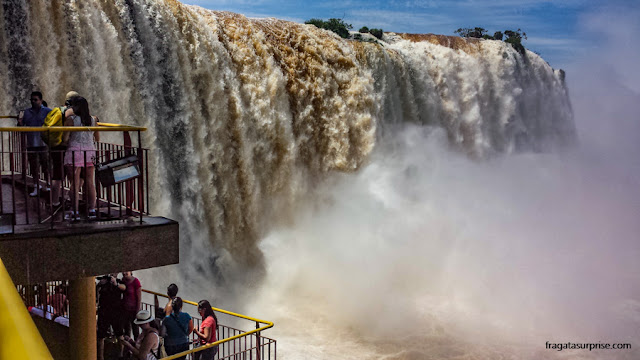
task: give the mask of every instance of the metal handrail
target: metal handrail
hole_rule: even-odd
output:
[[[42,127],[29,127],[25,126],[15,127],[0,127],[0,132],[62,132],[93,131],[146,131],[148,128],[126,125],[112,124],[104,125],[104,123],[96,123],[100,126],[64,126]]]
[[[262,324],[266,324],[266,326],[260,327],[250,331],[217,341],[213,343],[193,349],[178,353],[168,357],[164,357],[163,360],[170,360],[177,359],[186,355],[205,350],[233,340],[266,330],[274,326],[274,323],[266,320],[259,319],[217,308],[212,307],[213,310],[218,312],[237,317],[256,322]],[[141,290],[150,294],[168,298],[167,295],[144,289]],[[183,299],[183,303],[191,304],[198,307],[198,303]],[[255,345],[259,347],[259,344]]]
[[[123,144],[119,146],[118,156],[131,154],[138,156],[140,164],[147,164],[148,160],[147,150],[142,147],[142,132],[148,129],[144,127],[109,123],[97,122],[96,126],[85,127],[81,126],[62,126],[46,127],[20,126],[0,127],[0,135],[2,135],[2,161],[6,160],[4,156],[9,155],[9,164],[12,172],[11,180],[16,173],[21,173],[26,187],[27,176],[34,177],[34,183],[42,180],[39,173],[30,175],[26,158],[30,152],[24,145],[25,135],[31,133],[48,134],[52,135],[64,133],[93,131],[100,132],[117,132],[123,134]],[[111,217],[112,197],[116,197],[120,200],[124,199],[127,204],[116,202],[120,207],[118,211],[120,219],[125,210],[127,216],[133,216],[136,210],[142,223],[145,212],[145,203],[147,208],[146,214],[149,214],[148,169],[145,165],[143,171],[138,178],[131,182],[126,183],[123,189],[121,184],[116,188],[101,187],[98,191],[98,202],[102,194],[106,196],[108,217]],[[117,149],[111,149],[109,145],[105,147],[100,146],[98,141],[96,152],[100,161],[107,161],[111,159],[110,152]],[[130,132],[137,133],[137,144],[132,144]],[[37,213],[38,222],[42,223],[40,211],[40,207],[34,208]],[[6,136],[3,134],[8,134],[9,147],[5,149],[4,142]],[[26,225],[30,224],[28,209],[25,213]],[[49,149],[49,157],[61,151]],[[53,229],[55,221],[51,215],[46,220],[51,219],[51,228]],[[49,213],[54,214],[53,206],[49,205]],[[0,116],[0,118],[16,118],[13,116]],[[25,204],[28,199],[25,192]],[[0,206],[0,213],[2,213],[2,206]],[[133,207],[135,202],[137,209]],[[86,204],[84,209],[88,211]],[[49,199],[52,205],[53,200]]]
[[[146,131],[148,128],[132,125],[128,125],[112,123],[97,122],[97,126],[91,127],[71,127],[67,126],[41,127],[29,127],[25,126],[15,127],[0,127],[0,132],[14,131],[19,132],[36,132],[49,131],[53,132],[74,131]],[[0,119],[18,119],[19,115],[0,115]],[[108,127],[113,129],[104,129]]]
[[[145,129],[140,131],[144,131],[147,129],[143,127],[138,127],[134,125],[130,125],[111,123],[101,122],[97,122],[98,127],[99,126],[108,127],[132,127],[141,129]]]

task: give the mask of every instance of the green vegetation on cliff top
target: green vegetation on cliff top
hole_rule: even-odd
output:
[[[453,32],[462,37],[504,41],[510,44],[517,51],[522,54],[526,53],[522,42],[522,38],[527,39],[527,35],[520,29],[514,30],[496,31],[493,35],[489,35],[487,30],[481,27],[473,28],[459,28]],[[353,28],[352,25],[345,22],[342,19],[332,18],[325,20],[313,18],[304,22],[307,24],[311,24],[319,28],[331,31],[346,39],[350,38],[361,41],[376,41],[366,39],[361,35],[357,33],[352,36],[349,30]],[[374,28],[370,29],[365,25],[358,30],[360,34],[369,33],[378,39],[382,39],[383,30]]]
[[[493,36],[489,35],[488,34],[486,29],[479,27],[473,28],[459,28],[453,32],[459,35],[459,36],[471,38],[479,38],[493,40],[503,40],[512,45],[512,47],[520,53],[525,54],[525,49],[522,43],[522,38],[527,39],[527,34],[520,29],[514,30],[505,30],[504,33],[500,31],[496,31]]]
[[[342,19],[332,18],[326,21],[321,19],[313,18],[304,22],[306,24],[310,24],[314,25],[319,28],[327,30],[332,31],[337,34],[343,38],[353,38],[354,40],[367,41],[363,36],[359,34],[355,34],[351,37],[349,30],[352,29],[352,25],[344,22]],[[374,28],[370,29],[365,26],[359,29],[359,33],[368,33],[372,35],[378,39],[381,39],[383,34],[383,30]]]

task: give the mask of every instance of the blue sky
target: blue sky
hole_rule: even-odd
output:
[[[527,33],[528,39],[524,43],[528,49],[538,52],[555,68],[562,68],[571,63],[573,59],[586,54],[598,45],[589,25],[593,16],[613,8],[622,13],[628,8],[637,10],[640,6],[640,0],[563,0],[559,1],[539,0],[352,0],[305,1],[285,0],[181,0],[185,3],[197,5],[210,9],[230,11],[243,14],[249,17],[272,17],[299,22],[312,18],[342,18],[356,30],[365,25],[371,28],[381,28],[385,31],[454,35],[453,31],[460,27],[484,27],[491,33],[498,30],[515,29],[520,28]]]

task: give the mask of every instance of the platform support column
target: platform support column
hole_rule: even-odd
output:
[[[69,301],[70,321],[69,335],[71,359],[78,360],[94,360],[97,358],[96,339],[96,329],[95,282],[94,277],[87,277],[70,281]]]

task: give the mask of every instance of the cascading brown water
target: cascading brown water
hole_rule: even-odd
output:
[[[520,54],[503,42],[433,35],[387,34],[379,44],[346,40],[311,26],[273,19],[249,19],[241,15],[206,10],[170,0],[51,0],[4,0],[0,9],[0,113],[13,114],[27,106],[29,92],[41,89],[50,105],[60,105],[67,90],[77,90],[88,99],[93,113],[106,121],[147,126],[143,141],[151,149],[152,213],[178,219],[181,231],[181,262],[176,268],[154,269],[152,289],[161,289],[170,281],[178,282],[186,299],[209,298],[220,306],[277,322],[267,335],[277,339],[279,358],[444,359],[637,358],[637,352],[552,352],[544,348],[544,341],[634,342],[639,328],[637,219],[638,205],[635,167],[583,153],[563,156],[548,154],[576,141],[572,111],[562,71],[554,70],[535,53]],[[615,160],[631,152],[615,143]],[[615,119],[604,116],[593,121],[601,125]],[[235,280],[243,280],[240,293],[231,287]],[[631,108],[638,101],[627,100],[621,108]]]
[[[354,172],[367,162],[381,136],[406,123],[443,127],[451,146],[480,158],[521,150],[547,151],[575,141],[572,114],[562,74],[531,52],[521,55],[501,41],[469,41],[454,37],[386,34],[383,42],[376,44],[345,40],[312,26],[273,19],[250,19],[238,14],[211,11],[170,0],[58,1],[4,0],[0,20],[0,113],[12,114],[25,107],[30,91],[39,89],[51,105],[61,104],[65,93],[73,88],[89,100],[92,112],[104,121],[147,126],[144,143],[154,150],[151,160],[152,213],[179,219],[182,234],[181,263],[197,257],[199,268],[215,267],[219,255],[227,264],[260,268],[264,260],[255,243],[275,224],[290,222],[297,203],[333,172]],[[218,255],[202,258],[202,250],[213,250]]]

